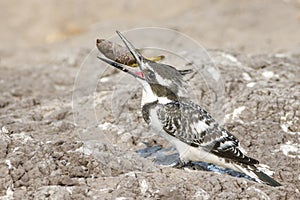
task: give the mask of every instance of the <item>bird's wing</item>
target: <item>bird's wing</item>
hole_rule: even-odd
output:
[[[239,143],[235,136],[231,134],[227,131],[226,130],[221,128],[222,132],[222,135],[218,141],[217,139],[217,141],[211,150],[212,153],[221,157],[222,157],[233,160],[233,161],[237,161],[241,163],[252,165],[255,164],[259,164],[259,161],[250,157],[246,156],[239,148]]]
[[[219,126],[219,125],[206,111],[196,104],[190,103],[185,104],[181,102],[172,102],[160,107],[157,111],[158,117],[162,124],[165,132],[174,137],[191,146],[196,147],[203,148],[212,153],[221,157],[235,161],[247,164],[257,164],[258,161],[245,155],[240,151],[239,146],[239,142],[237,138],[224,129]]]

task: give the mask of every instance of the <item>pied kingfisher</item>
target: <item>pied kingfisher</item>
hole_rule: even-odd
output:
[[[264,183],[273,186],[278,186],[282,185],[258,169],[255,165],[259,163],[257,160],[247,156],[239,149],[239,140],[232,134],[223,128],[214,120],[210,114],[198,105],[194,103],[182,96],[184,83],[183,78],[184,73],[169,65],[154,62],[142,56],[136,49],[118,30],[117,33],[124,43],[135,59],[139,67],[140,72],[135,72],[131,70],[126,65],[101,57],[97,57],[101,60],[135,77],[143,85],[142,108],[142,114],[145,121],[157,132],[174,146],[178,152],[182,163],[187,163],[191,161],[201,161],[214,164],[222,167],[231,169],[245,174],[249,176],[259,183]]]

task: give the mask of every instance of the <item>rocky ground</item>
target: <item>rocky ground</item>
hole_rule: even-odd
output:
[[[34,1],[29,1],[21,13],[13,2],[0,3],[10,11],[1,12],[3,21],[11,28],[1,32],[0,69],[0,199],[226,199],[300,199],[300,83],[299,20],[297,24],[299,9],[296,1],[270,3],[271,12],[266,6],[266,2],[249,4],[244,2],[234,5],[217,2],[210,3],[203,1],[201,6],[192,0],[181,6],[171,6],[167,13],[157,15],[153,21],[145,18],[153,15],[154,9],[150,6],[148,12],[135,11],[138,3],[111,5],[104,1],[98,6],[108,8],[99,13],[90,2],[81,9],[72,4],[69,10],[67,2],[59,5],[46,2],[43,6]],[[139,111],[140,91],[134,81],[114,70],[90,71],[86,77],[82,70],[86,66],[97,66],[99,62],[94,56],[96,37],[113,35],[115,29],[123,30],[144,25],[156,25],[155,20],[159,21],[160,26],[174,28],[208,44],[210,56],[220,71],[224,95],[222,101],[223,117],[215,116],[222,119],[225,127],[237,136],[249,156],[259,159],[265,169],[275,173],[271,176],[284,185],[276,188],[256,183],[249,180],[213,172],[187,169],[180,169],[155,164],[152,157],[144,158],[135,152],[146,147],[144,142],[169,148],[169,144],[150,130],[145,124]],[[200,103],[214,114],[214,103],[208,94],[208,86],[204,84],[198,94]],[[36,7],[40,16],[44,16],[59,7],[58,14],[51,18],[42,18],[38,22],[30,11],[31,6]],[[76,82],[89,80],[93,76],[97,81],[91,83],[94,87],[87,90]],[[211,24],[203,22],[201,27],[196,26],[196,21],[203,18],[211,19]],[[75,22],[62,26],[70,20],[69,13],[80,13],[74,17]],[[121,9],[122,13],[129,11],[119,22],[116,15]],[[274,13],[279,13],[278,21],[272,21]],[[191,81],[204,83],[202,79],[196,77]],[[101,18],[99,23],[95,24],[99,16],[112,21],[105,21]],[[144,21],[136,20],[145,13]],[[201,13],[197,12],[196,5],[202,8]],[[243,31],[243,27],[249,27],[249,32]],[[166,60],[175,65],[174,60],[170,59]],[[222,39],[218,39],[224,29]],[[211,12],[212,9],[223,12]],[[20,16],[13,15],[20,12]],[[280,26],[286,23],[286,27]]]

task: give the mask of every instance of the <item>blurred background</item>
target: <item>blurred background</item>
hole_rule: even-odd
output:
[[[159,1],[121,0],[117,1],[105,0],[96,1],[92,0],[42,0],[12,1],[2,0],[0,4],[0,18],[1,22],[0,43],[0,52],[8,54],[14,50],[23,51],[35,47],[57,44],[63,42],[85,45],[91,47],[94,43],[94,38],[100,37],[105,38],[113,35],[115,30],[124,30],[148,26],[154,26],[175,29],[192,37],[209,49],[217,49],[233,50],[237,52],[257,53],[289,51],[300,52],[300,0],[214,0],[210,1],[200,0],[175,1],[171,0]],[[90,36],[93,40],[89,41],[85,38]]]

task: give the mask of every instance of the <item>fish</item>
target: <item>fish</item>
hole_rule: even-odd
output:
[[[136,67],[138,66],[135,59],[127,48],[118,44],[105,39],[97,39],[96,41],[96,45],[99,51],[106,57],[112,60],[125,65],[132,67]],[[159,56],[147,58],[148,59],[154,62],[157,62],[162,60],[166,57],[163,55],[159,55]],[[142,53],[143,52],[139,49],[136,50],[140,53]]]

